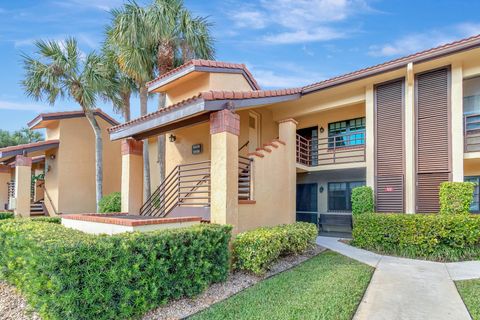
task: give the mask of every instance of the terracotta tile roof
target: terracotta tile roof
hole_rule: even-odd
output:
[[[43,141],[25,144],[0,148],[0,153],[3,152],[7,152],[25,149],[35,147],[44,146],[42,145],[58,144],[59,142],[59,140],[46,140],[48,141]]]
[[[454,50],[465,46],[469,49],[469,45],[474,46],[480,45],[480,34],[471,37],[445,44],[429,49],[412,54],[379,64],[338,76],[325,80],[304,86],[302,91],[309,91],[326,87],[335,84],[335,85],[354,80],[359,78],[368,76],[376,72],[389,71],[384,69],[399,67],[398,68],[411,62],[415,62],[424,59],[431,58],[435,58],[439,55],[444,54],[448,54],[450,50]]]
[[[30,128],[39,124],[40,122],[48,120],[57,120],[70,118],[81,117],[85,116],[84,111],[78,110],[80,111],[68,111],[58,112],[42,113],[37,115],[34,119],[27,123],[27,126]],[[102,110],[97,108],[94,112],[95,115],[100,117],[112,125],[117,125],[120,123],[114,119]]]
[[[256,90],[260,90],[260,87],[251,73],[244,64],[224,62],[218,61],[197,59],[193,59],[182,65],[166,73],[147,83],[147,87],[148,87],[159,81],[172,75],[188,67],[192,66],[205,67],[218,68],[231,69],[235,69],[242,70],[246,75]]]
[[[209,91],[203,92],[162,109],[148,114],[128,122],[117,125],[108,129],[108,132],[115,132],[122,128],[130,126],[133,124],[142,122],[155,117],[162,113],[190,104],[196,101],[233,100],[265,98],[290,95],[301,93],[302,88],[290,88],[292,89],[268,90],[246,91]]]

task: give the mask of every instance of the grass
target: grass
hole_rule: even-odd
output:
[[[461,281],[456,282],[456,286],[473,319],[474,320],[480,320],[480,278],[475,280],[471,280]]]
[[[250,288],[222,302],[216,304],[191,318],[195,320],[210,319],[336,319],[351,319],[355,312],[371,279],[373,268],[338,254],[328,251],[309,260],[293,269],[261,282]]]

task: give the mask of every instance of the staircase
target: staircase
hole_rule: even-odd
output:
[[[31,217],[44,216],[46,215],[44,209],[44,202],[45,201],[41,200],[35,203],[31,203],[30,208],[30,215]]]
[[[239,171],[238,182],[238,200],[251,200],[251,173],[252,159],[245,157],[239,156],[239,163],[238,167]]]

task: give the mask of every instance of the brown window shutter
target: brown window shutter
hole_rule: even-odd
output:
[[[404,145],[403,141],[404,131],[404,80],[401,79],[378,85],[375,88],[375,154],[376,159],[375,163],[376,181],[376,210],[379,212],[404,212]]]
[[[422,213],[438,212],[439,208],[439,199],[438,194],[440,182],[449,181],[450,175],[450,79],[450,68],[440,69],[420,74],[416,76],[416,86],[417,144],[416,152],[417,162],[417,212]]]

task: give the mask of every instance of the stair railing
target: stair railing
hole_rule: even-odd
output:
[[[247,158],[248,157],[239,156],[238,172],[238,196],[239,200],[252,200],[252,191],[251,193],[252,185],[252,167],[253,159]]]
[[[140,210],[140,215],[148,216],[165,217],[175,208],[181,206],[207,207],[210,206],[210,161],[202,161],[200,162],[178,165],[172,170],[166,178],[142,206]]]
[[[45,197],[44,196],[44,201],[43,206],[44,212],[46,212],[49,216],[50,214],[50,213],[47,206],[45,204],[45,199],[47,199],[50,205],[53,210],[55,215],[58,215],[58,212],[54,205],[54,204],[45,186],[45,182],[41,187],[43,189]]]

